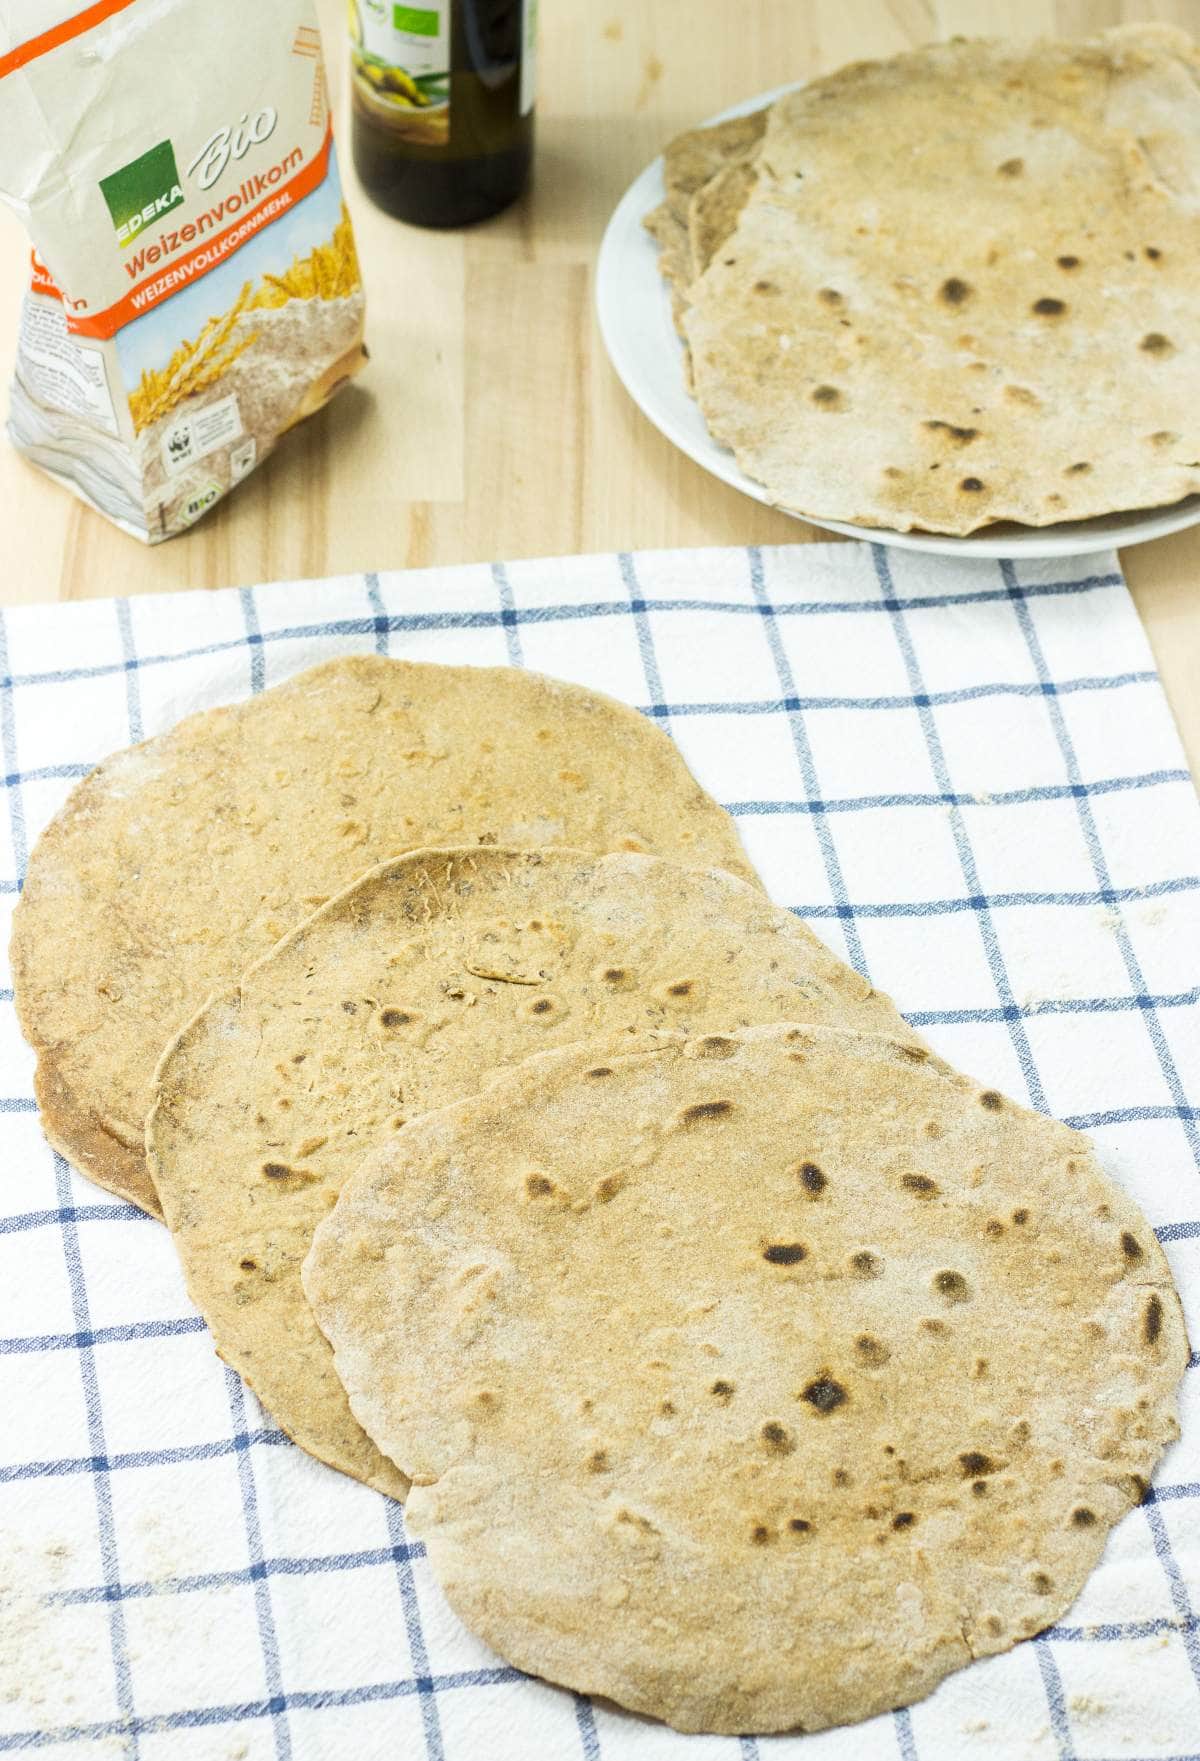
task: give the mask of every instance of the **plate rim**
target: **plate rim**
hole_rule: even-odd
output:
[[[639,232],[654,255],[654,275],[659,302],[669,302],[669,291],[657,268],[657,248],[642,227],[642,219],[665,198],[661,152],[630,181],[609,216],[596,260],[594,299],[597,323],[609,362],[629,397],[645,417],[677,450],[706,472],[764,506],[806,525],[861,541],[928,554],[994,560],[1044,560],[1092,555],[1148,542],[1200,524],[1200,493],[1166,504],[1038,527],[1005,522],[970,535],[906,532],[802,514],[774,502],[767,491],[742,471],[732,452],[708,436],[707,456],[701,456],[688,436],[682,434],[671,414],[646,396],[643,382],[625,347],[618,312],[618,290],[626,264],[624,233]],[[770,88],[723,109],[693,127],[704,128],[751,113],[806,85],[801,79]],[[671,369],[681,371],[683,355],[680,342]]]

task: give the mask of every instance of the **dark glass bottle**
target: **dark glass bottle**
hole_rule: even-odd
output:
[[[397,4],[395,0],[348,0],[352,51],[352,146],[357,173],[366,191],[383,210],[407,222],[430,227],[456,227],[480,220],[511,204],[526,184],[532,156],[535,46],[537,0],[424,0],[418,5]]]

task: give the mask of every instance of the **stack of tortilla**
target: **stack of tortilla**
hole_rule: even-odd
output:
[[[1086,41],[1019,45],[958,39],[884,61],[854,64],[785,95],[767,109],[679,136],[664,151],[665,202],[647,217],[688,353],[689,382],[711,432],[781,507],[819,518],[962,535],[1003,520],[1035,526],[1175,502],[1200,489],[1200,290],[1195,239],[1200,205],[1200,50],[1181,29],[1145,24],[1118,27]]]
[[[511,669],[448,668],[353,656],[111,757],[79,785],[35,847],[13,931],[19,1018],[39,1054],[37,1082],[47,1136],[89,1176],[165,1217],[216,1346],[303,1449],[408,1504],[448,1596],[470,1626],[519,1667],[698,1731],[816,1729],[912,1701],[957,1667],[1046,1626],[1068,1605],[1177,1428],[1173,1394],[1187,1351],[1179,1303],[1154,1232],[1076,1134],[949,1070],[882,996],[762,892],[729,820],[652,722],[595,693]]]

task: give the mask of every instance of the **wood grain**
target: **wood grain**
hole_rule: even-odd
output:
[[[1200,30],[1199,0],[1008,0],[760,0],[736,7],[725,0],[556,0],[543,7],[536,187],[509,213],[463,234],[427,234],[386,219],[364,199],[343,159],[368,290],[370,371],[329,409],[287,437],[267,465],[187,536],[151,549],[127,538],[0,446],[0,502],[4,535],[0,603],[165,591],[384,568],[616,548],[794,542],[826,536],[753,502],[709,478],[666,443],[631,404],[610,370],[593,323],[592,276],[601,231],[621,191],[671,133],[755,91],[866,55],[885,54],[953,33],[1080,33],[1127,19],[1157,17]],[[1123,561],[1197,774],[1200,770],[1200,531],[1129,550]],[[5,211],[0,214],[0,379],[7,380],[28,256],[20,225]],[[320,0],[339,122],[345,82],[344,0]]]

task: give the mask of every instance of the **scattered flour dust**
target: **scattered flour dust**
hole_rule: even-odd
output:
[[[1075,1694],[1069,1702],[1069,1708],[1073,1715],[1084,1718],[1090,1717],[1096,1718],[1104,1715],[1108,1709],[1107,1705],[1093,1696],[1085,1694]]]
[[[1146,905],[1133,913],[1137,921],[1146,927],[1155,928],[1160,927],[1168,917],[1169,909],[1166,903],[1156,903]],[[1108,907],[1096,907],[1096,920],[1100,928],[1114,934],[1122,928],[1124,919],[1120,910]]]
[[[106,1610],[101,1605],[68,1605],[55,1598],[65,1587],[72,1555],[67,1543],[52,1541],[44,1546],[29,1545],[9,1532],[0,1537],[0,1735],[88,1723],[96,1720],[95,1683],[112,1681],[113,1667]],[[101,1761],[122,1761],[134,1751],[133,1737],[116,1732],[88,1744],[89,1753]]]
[[[1092,907],[1088,921],[1099,931],[1114,937],[1131,924],[1157,930],[1169,921],[1170,909],[1166,902],[1155,900],[1143,902],[1136,897],[1122,907],[1103,905]],[[1091,994],[1091,980],[1063,971],[1042,973],[1039,969],[1037,978],[1016,989],[1016,1000],[1023,1011],[1034,1012],[1045,1005],[1069,1000],[1077,996]],[[1014,933],[1010,965],[1015,978],[1019,978],[1022,965],[1040,968],[1045,958],[1039,946],[1031,940],[1025,946],[1019,933]]]

